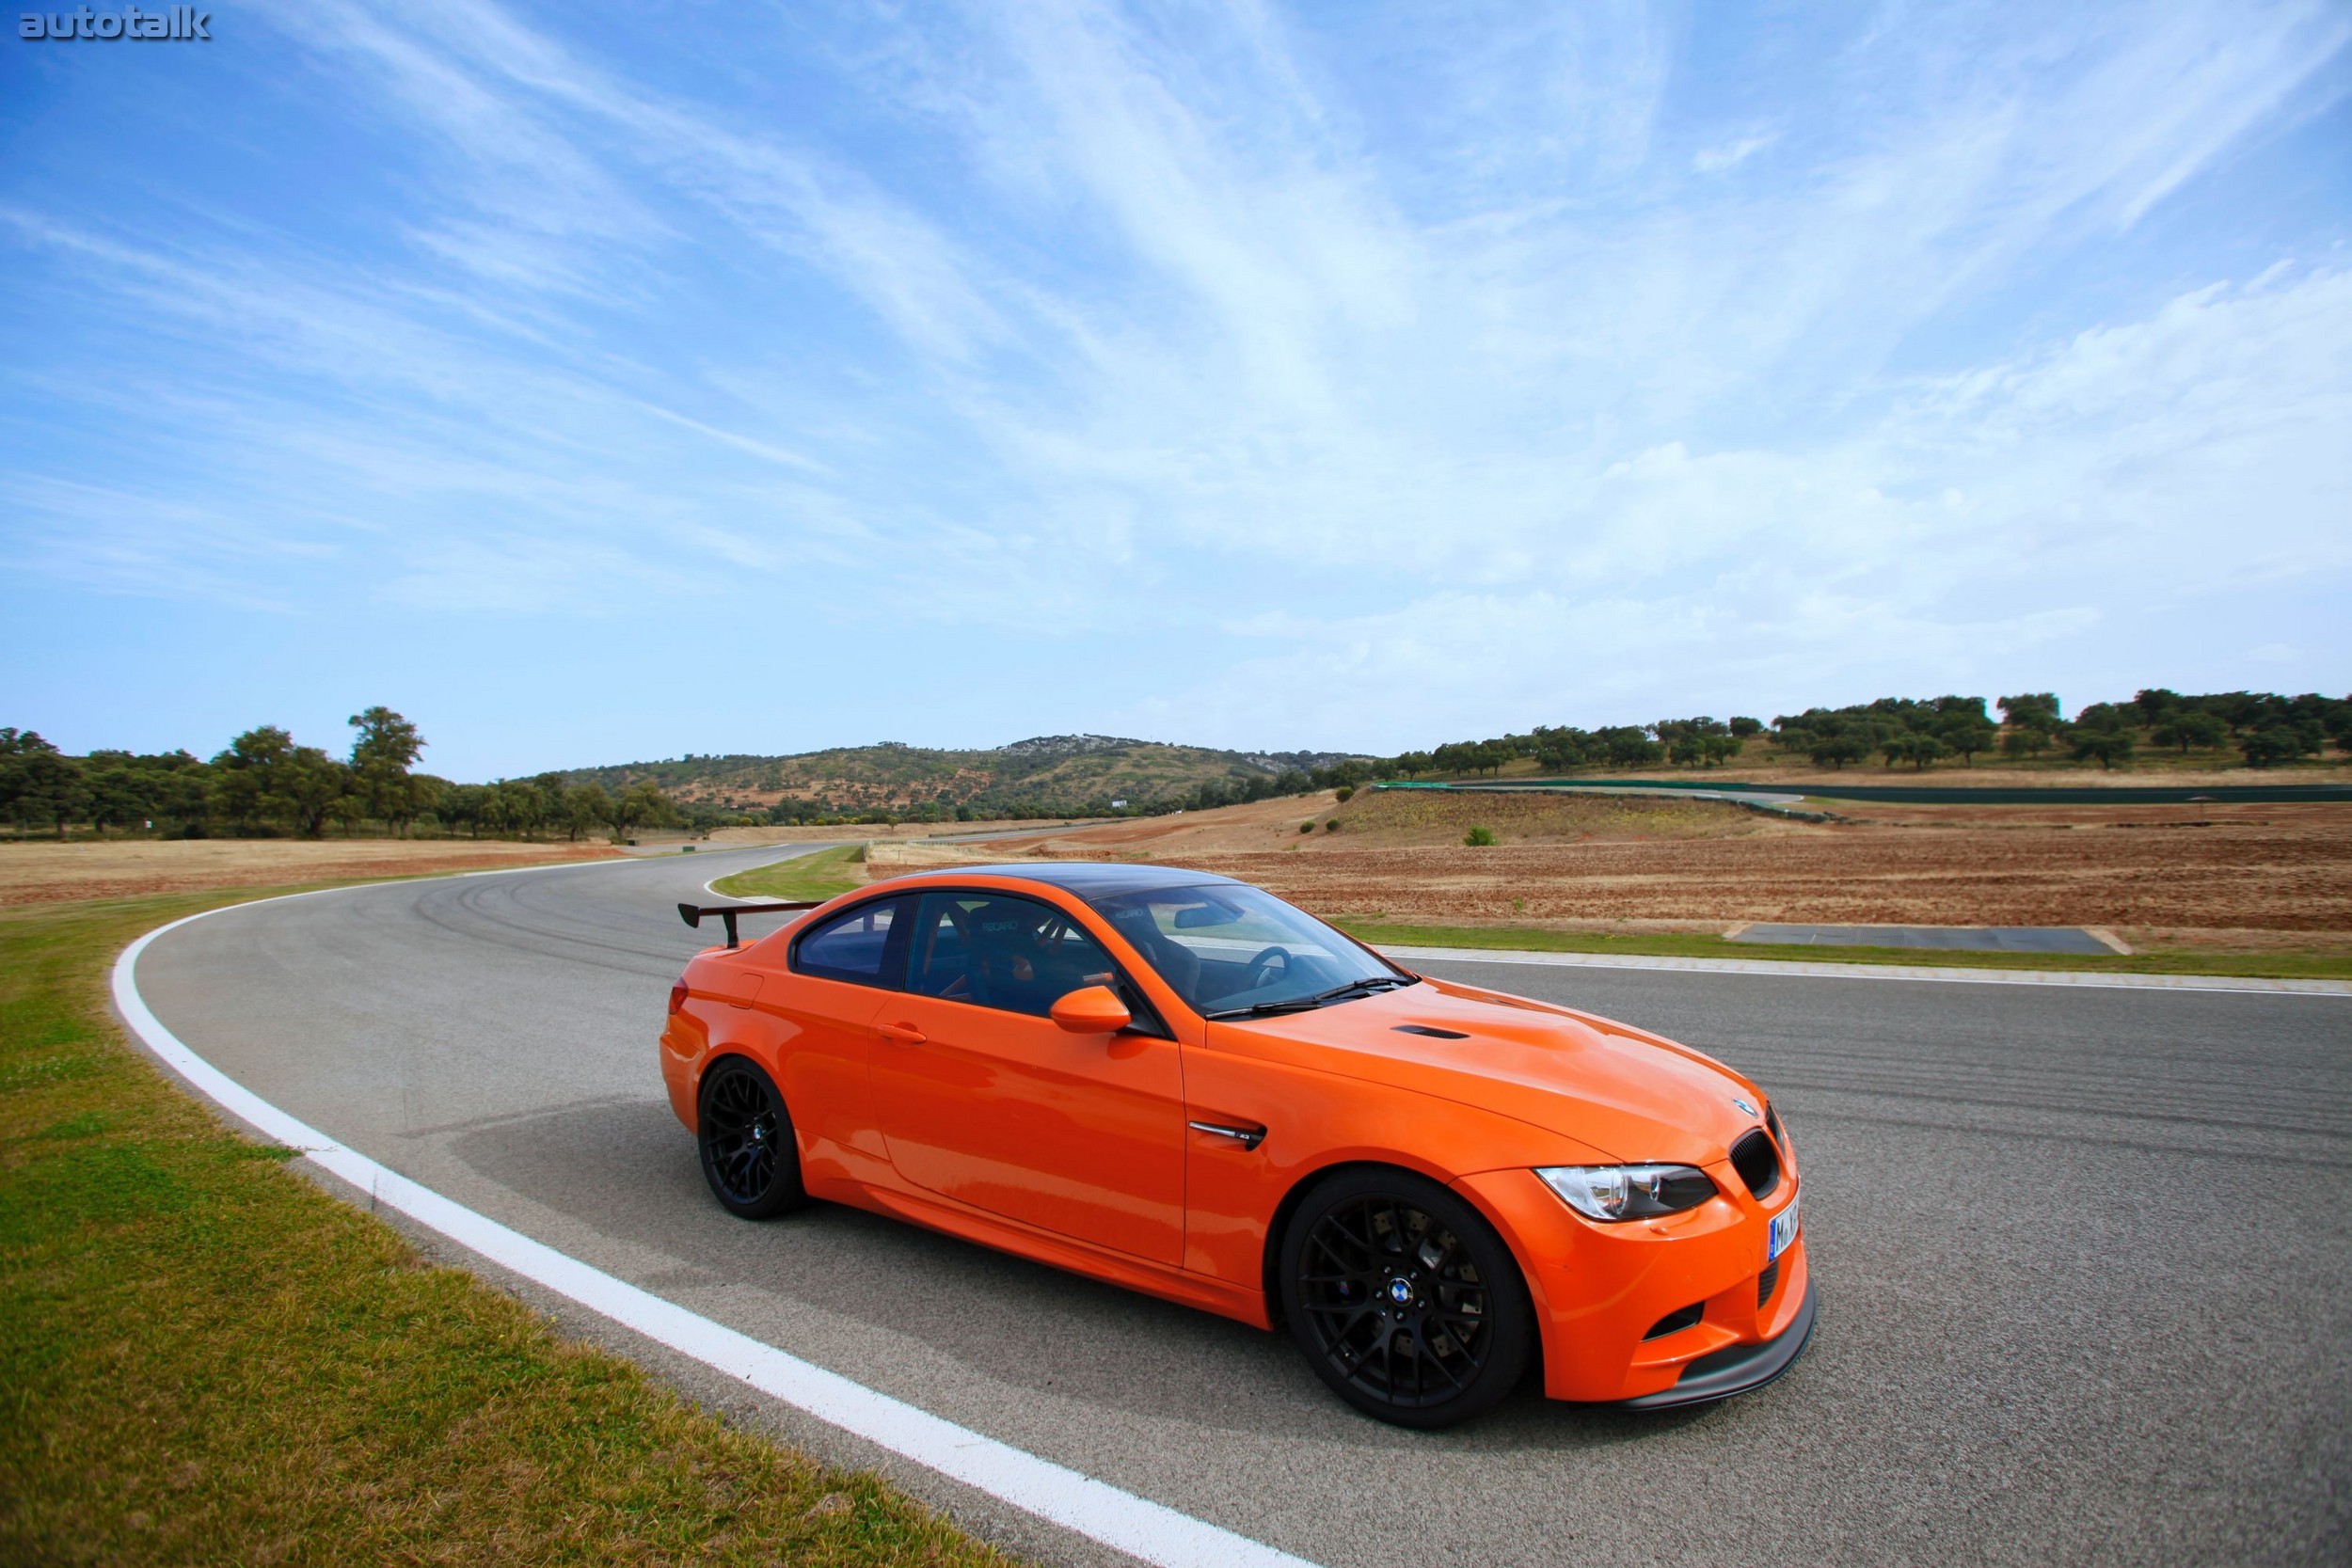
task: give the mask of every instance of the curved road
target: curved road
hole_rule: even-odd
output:
[[[777,857],[771,848],[368,887],[227,911],[168,933],[139,960],[140,991],[181,1039],[255,1092],[361,1151],[484,1213],[721,1322],[978,1431],[1316,1561],[1335,1565],[2344,1561],[2352,1536],[2352,999],[1432,963],[1430,970],[1618,1015],[1714,1052],[1768,1085],[1803,1148],[1821,1323],[1809,1354],[1777,1386],[1710,1410],[1642,1419],[1519,1398],[1466,1430],[1413,1435],[1359,1418],[1326,1393],[1283,1339],[831,1205],[756,1227],[721,1213],[661,1094],[654,1053],[667,988],[700,940],[674,913],[710,876]],[[1104,1556],[1075,1536],[1021,1526],[947,1483],[885,1465],[906,1484],[1028,1551],[1076,1561]],[[765,1411],[793,1435],[853,1464],[878,1455]]]

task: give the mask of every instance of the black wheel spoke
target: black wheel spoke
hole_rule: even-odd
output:
[[[1487,1288],[1465,1242],[1435,1215],[1402,1196],[1382,1195],[1343,1200],[1315,1219],[1306,1236],[1294,1280],[1301,1316],[1334,1370],[1355,1388],[1385,1404],[1410,1409],[1446,1402],[1471,1389],[1489,1355]]]
[[[722,1068],[722,1076],[708,1087],[704,1130],[705,1167],[723,1195],[737,1204],[756,1204],[766,1196],[775,1178],[777,1164],[776,1143],[785,1125],[766,1083],[745,1067]]]

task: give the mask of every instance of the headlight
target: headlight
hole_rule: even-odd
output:
[[[1534,1172],[1569,1206],[1588,1218],[1608,1223],[1663,1215],[1687,1211],[1717,1195],[1717,1187],[1704,1172],[1691,1166],[1671,1164],[1545,1167]]]

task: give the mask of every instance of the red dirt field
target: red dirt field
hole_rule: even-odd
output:
[[[1720,929],[1742,922],[2101,927],[2133,942],[2218,946],[2352,946],[2352,805],[1860,808],[1853,819],[1820,826],[1769,817],[1732,805],[1650,797],[1437,796],[1373,793],[1339,806],[1327,796],[998,841],[960,853],[929,846],[880,850],[873,870],[957,859],[1084,858],[1152,860],[1231,875],[1267,887],[1316,911],[1423,924],[1539,924],[1569,928]],[[1478,849],[1461,843],[1470,825],[1488,826],[1500,842]]]

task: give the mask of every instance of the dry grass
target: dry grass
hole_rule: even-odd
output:
[[[129,839],[113,841],[0,842],[0,907],[299,881],[334,881],[611,858],[620,851],[601,844],[543,844],[463,840],[180,840]]]

